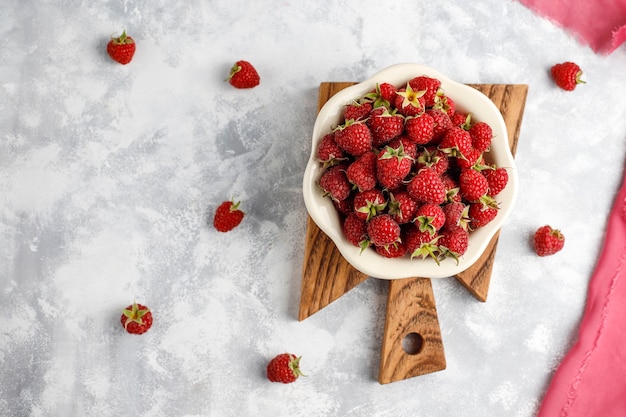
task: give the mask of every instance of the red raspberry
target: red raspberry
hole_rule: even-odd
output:
[[[553,229],[549,224],[541,227],[535,232],[533,241],[536,254],[541,257],[554,254],[560,251],[564,246],[565,236],[557,229]]]
[[[472,146],[477,149],[483,152],[487,151],[490,147],[493,135],[492,129],[490,125],[485,122],[477,122],[470,127],[469,131],[472,141]]]
[[[496,216],[498,212],[498,208],[491,203],[486,204],[481,202],[470,203],[469,209],[470,227],[473,231],[477,229],[484,226],[492,221]]]
[[[382,187],[389,189],[394,189],[401,185],[402,181],[406,178],[410,171],[413,164],[413,159],[408,156],[404,153],[404,148],[401,144],[395,149],[390,146],[386,146],[379,154],[376,163],[376,172],[378,181]]]
[[[388,213],[400,224],[404,224],[413,221],[419,204],[409,196],[408,192],[404,191],[400,191],[398,192],[390,193],[388,204]]]
[[[434,121],[433,142],[438,143],[441,139],[447,130],[453,126],[450,118],[448,114],[438,109],[429,109],[425,112],[432,117]]]
[[[442,232],[439,242],[440,250],[442,250],[442,257],[451,256],[458,261],[458,257],[462,256],[467,250],[469,243],[469,234],[467,230],[460,228],[448,229]]]
[[[445,172],[441,177],[445,187],[446,191],[446,195],[445,202],[462,202],[462,197],[458,183],[452,176]]]
[[[433,235],[428,231],[420,231],[418,227],[413,224],[409,224],[404,231],[404,236],[403,241],[405,242],[407,249],[407,253],[409,253],[411,258],[419,257],[423,259],[427,257],[432,257],[438,264],[439,249],[437,242],[439,238],[438,234]]]
[[[359,121],[355,122],[349,121],[335,129],[335,139],[338,146],[350,155],[359,156],[372,149],[372,135],[370,129],[363,123]]]
[[[381,214],[372,218],[367,224],[367,233],[372,244],[376,246],[388,246],[398,242],[400,242],[400,227],[390,215],[386,214]]]
[[[414,222],[420,231],[428,231],[433,235],[442,228],[446,221],[446,216],[441,206],[437,204],[426,203],[422,205],[417,209],[415,222]]]
[[[330,196],[333,200],[340,201],[345,199],[350,195],[351,189],[351,185],[346,176],[343,166],[338,165],[330,168],[323,174],[319,181],[319,185],[324,191],[326,195]]]
[[[134,302],[133,304],[126,307],[121,314],[120,321],[122,325],[128,333],[140,335],[146,332],[151,328],[153,321],[152,313],[148,307]]]
[[[394,103],[396,108],[399,113],[405,116],[414,116],[424,112],[425,108],[425,97],[424,99],[425,90],[414,91],[408,83],[406,87],[397,91],[397,95]]]
[[[323,163],[325,167],[328,167],[334,165],[339,161],[345,159],[345,154],[343,150],[337,145],[334,137],[334,133],[329,133],[324,136],[318,146],[317,154],[319,161]]]
[[[380,96],[389,103],[393,103],[395,100],[397,93],[397,89],[394,85],[387,83],[383,83],[379,84]]]
[[[216,210],[213,220],[213,224],[216,230],[220,232],[229,232],[241,223],[245,215],[243,211],[239,209],[240,205],[240,202],[228,201],[223,201]]]
[[[373,189],[377,184],[376,166],[377,160],[377,155],[372,151],[368,151],[359,157],[347,167],[346,174],[348,179],[359,191],[363,191]]]
[[[409,81],[409,85],[416,91],[425,90],[424,97],[426,107],[432,107],[435,103],[435,99],[439,90],[441,85],[441,81],[435,78],[430,77],[423,75],[414,78]]]
[[[488,195],[493,197],[500,193],[506,186],[509,178],[507,170],[503,167],[499,167],[492,169],[486,169],[481,171],[487,180],[489,187]]]
[[[456,112],[456,107],[455,103],[452,98],[447,96],[442,93],[438,93],[435,98],[435,102],[432,108],[435,109],[439,109],[443,112],[447,114],[451,119]]]
[[[406,253],[406,245],[402,242],[398,242],[390,245],[382,246],[374,246],[375,250],[378,254],[387,258],[396,258],[404,256]]]
[[[468,201],[475,201],[487,194],[488,188],[488,183],[486,178],[480,172],[473,169],[462,169],[459,178],[459,183],[460,191],[464,199]]]
[[[422,167],[427,167],[431,168],[439,174],[441,175],[445,173],[449,167],[449,159],[447,154],[441,150],[433,146],[424,148],[418,156],[416,160],[416,167],[419,171]]]
[[[551,67],[551,75],[557,86],[567,91],[573,91],[577,85],[586,82],[582,80],[581,81],[582,71],[578,65],[572,62],[563,62],[565,63],[556,64]]]
[[[381,213],[387,207],[387,201],[381,191],[375,188],[375,189],[359,192],[355,195],[353,204],[354,206],[354,211],[362,220],[368,221],[373,217]]]
[[[356,214],[357,213],[352,212],[345,218],[342,227],[344,234],[349,242],[355,246],[363,248],[367,247],[366,243],[364,247],[362,244],[366,239],[366,222]]]
[[[350,193],[348,197],[343,200],[339,201],[331,199],[335,208],[337,209],[337,211],[346,216],[353,212],[354,208],[353,202],[354,200],[354,193]]]
[[[408,137],[403,135],[394,139],[387,144],[391,147],[397,149],[401,144],[403,148],[405,155],[410,158],[414,160],[417,158],[418,149],[418,145],[411,141]]]
[[[462,228],[467,230],[470,221],[469,216],[469,206],[463,203],[459,202],[453,202],[445,204],[441,207],[446,217],[444,228],[449,229]]]
[[[344,107],[344,121],[352,120],[356,121],[366,119],[372,110],[372,105],[368,102],[362,102],[356,101]]]
[[[452,127],[446,131],[439,145],[439,148],[450,156],[460,158],[466,158],[470,153],[472,149],[472,140],[470,134],[466,131],[459,127]]]
[[[431,115],[427,113],[422,113],[422,114],[412,117],[406,119],[405,124],[405,128],[407,137],[419,145],[424,145],[429,143],[434,138],[434,128],[435,122]]]
[[[231,69],[229,74],[228,81],[234,88],[244,89],[253,88],[260,84],[260,77],[254,66],[249,61],[241,60],[235,63]]]
[[[299,377],[303,375],[299,365],[301,358],[289,353],[283,353],[275,357],[268,363],[266,371],[267,371],[267,377],[270,381],[275,382],[286,383],[284,384],[295,382]]]
[[[400,135],[404,129],[404,119],[402,115],[396,113],[395,110],[390,112],[387,108],[382,107],[371,111],[368,121],[368,124],[372,133],[374,147],[379,147],[387,143],[392,139]]]
[[[419,202],[426,203],[441,204],[445,201],[446,195],[446,189],[440,176],[436,171],[431,168],[426,167],[419,170],[417,174],[413,177],[407,186],[407,191],[412,198]]]

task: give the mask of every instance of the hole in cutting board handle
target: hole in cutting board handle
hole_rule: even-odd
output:
[[[414,355],[419,354],[422,350],[424,342],[423,338],[420,334],[415,332],[411,332],[404,337],[402,341],[402,348],[404,352],[410,355]]]

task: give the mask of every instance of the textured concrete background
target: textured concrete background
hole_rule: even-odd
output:
[[[574,340],[586,296],[586,288],[601,247],[606,218],[621,179],[626,139],[626,52],[623,47],[608,57],[598,56],[567,33],[513,0],[362,2],[183,1],[4,0],[0,15],[0,262],[0,413],[4,416],[372,416],[534,416],[556,366]],[[476,301],[453,278],[433,281],[448,366],[444,371],[383,386],[377,383],[386,299],[386,283],[371,278],[327,308],[302,322],[297,322],[306,215],[300,188],[317,108],[317,88],[322,81],[362,81],[388,65],[402,62],[424,63],[463,83],[528,83],[529,94],[516,157],[521,185],[517,207],[503,228],[487,304]],[[285,350],[301,355],[305,377],[290,385],[268,383],[263,372],[268,359]],[[545,223],[561,228],[567,239],[564,251],[550,258],[536,258],[529,244],[532,232]],[[217,204],[232,197],[240,199],[247,216],[241,226],[229,234],[218,234],[208,223]],[[156,321],[144,336],[127,335],[117,321],[122,308],[134,300],[150,306]],[[557,89],[549,77],[549,66],[570,59],[581,64],[587,83],[570,93]],[[260,87],[240,92],[223,81],[238,58],[253,62],[262,76]],[[117,65],[105,54],[106,41],[124,29],[137,40],[137,54],[128,66]]]

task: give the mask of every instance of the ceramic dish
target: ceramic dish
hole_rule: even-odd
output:
[[[384,69],[365,81],[342,90],[335,95],[323,106],[318,115],[313,128],[311,154],[306,167],[303,182],[303,196],[308,213],[321,230],[329,236],[345,259],[354,267],[363,273],[373,277],[385,279],[397,279],[413,277],[438,278],[453,276],[467,269],[479,258],[494,235],[500,228],[512,210],[518,187],[518,175],[510,149],[505,123],[499,110],[489,98],[475,89],[452,80],[437,71],[423,65],[407,63],[395,65]],[[438,78],[445,93],[453,99],[458,110],[472,113],[473,120],[487,122],[492,128],[494,135],[490,151],[486,157],[490,163],[507,168],[509,179],[508,185],[496,198],[500,206],[497,217],[488,224],[471,233],[467,251],[457,262],[450,258],[442,260],[439,265],[432,259],[411,258],[407,257],[390,259],[379,255],[370,249],[363,251],[353,245],[345,238],[341,229],[340,218],[330,198],[324,197],[318,182],[324,170],[322,165],[316,158],[317,148],[321,138],[333,128],[342,122],[342,113],[345,105],[375,89],[376,84],[386,82],[398,86],[419,75],[425,75]]]

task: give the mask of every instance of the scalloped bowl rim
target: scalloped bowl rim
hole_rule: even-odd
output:
[[[414,277],[441,278],[453,276],[467,269],[477,261],[511,212],[518,193],[518,175],[514,160],[510,150],[506,126],[499,110],[487,96],[472,87],[454,81],[434,69],[420,64],[404,63],[387,67],[366,80],[342,90],[329,99],[320,110],[313,128],[311,153],[303,176],[303,196],[308,213],[317,225],[334,243],[347,262],[364,274],[380,279],[398,279]],[[323,167],[316,159],[317,147],[322,137],[341,121],[341,111],[346,104],[373,90],[377,83],[387,82],[397,86],[420,74],[440,79],[443,91],[453,99],[458,109],[471,112],[475,120],[487,122],[492,128],[494,136],[489,154],[489,160],[507,169],[509,180],[507,186],[496,198],[500,205],[497,216],[487,225],[471,233],[468,248],[465,254],[459,258],[458,266],[454,259],[443,259],[438,266],[433,259],[410,259],[406,257],[389,259],[379,255],[370,249],[363,251],[351,244],[343,235],[338,214],[330,199],[324,196],[317,183],[323,171]]]

